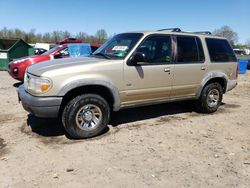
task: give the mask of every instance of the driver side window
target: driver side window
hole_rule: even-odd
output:
[[[136,52],[142,53],[145,58],[145,63],[148,64],[166,64],[171,62],[171,40],[170,36],[150,36],[143,41],[137,49]]]

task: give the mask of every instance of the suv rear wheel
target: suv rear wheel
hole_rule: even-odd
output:
[[[197,109],[199,112],[206,113],[211,113],[216,112],[221,103],[223,96],[222,86],[218,83],[210,83],[204,87],[202,91],[199,99],[196,104]]]
[[[110,109],[108,104],[106,100],[100,96],[95,94],[85,94],[76,97],[69,102],[65,107],[62,114],[62,121],[66,131],[71,137],[79,139],[80,138],[88,138],[99,135],[104,131],[107,126],[109,119],[110,113]]]

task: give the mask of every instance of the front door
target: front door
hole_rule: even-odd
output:
[[[154,101],[163,100],[169,98],[172,86],[173,72],[174,66],[172,62],[172,41],[170,36],[166,35],[152,35],[147,37],[146,37],[133,54],[138,53],[143,54],[145,61],[143,62],[139,62],[135,65],[130,65],[125,63],[124,68],[124,79],[125,89],[122,93],[122,105],[126,105],[140,103],[145,103]]]

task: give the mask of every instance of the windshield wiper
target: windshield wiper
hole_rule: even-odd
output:
[[[106,59],[110,59],[111,58],[107,55],[103,53],[100,52],[92,55],[102,56],[106,58]]]

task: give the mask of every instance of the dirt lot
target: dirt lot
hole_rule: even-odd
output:
[[[96,138],[85,140],[71,140],[66,137],[60,123],[56,120],[42,119],[35,118],[24,111],[18,102],[16,92],[17,82],[9,77],[6,72],[0,72],[0,187],[114,187],[214,187],[245,187],[250,188],[250,91],[250,72],[246,75],[240,75],[238,87],[224,96],[223,104],[216,114],[210,115],[197,114],[187,103],[175,103],[125,110],[114,114],[107,133]]]

